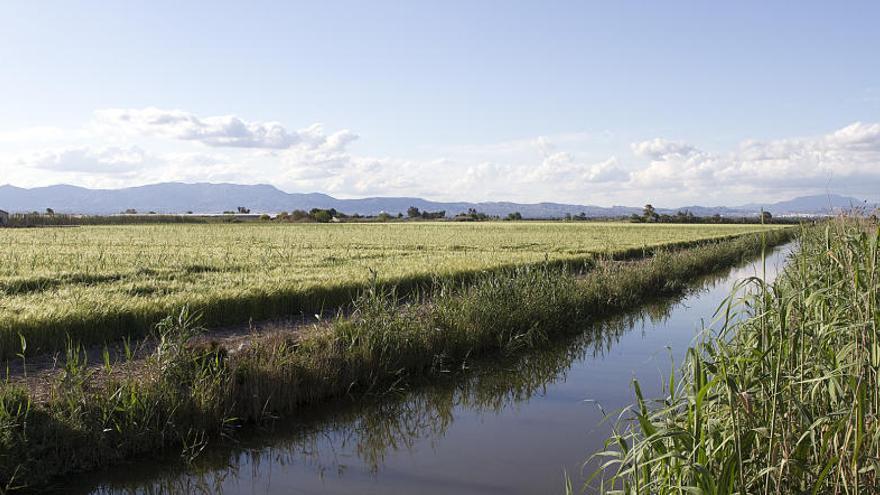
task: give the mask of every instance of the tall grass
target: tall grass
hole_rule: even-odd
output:
[[[429,291],[405,296],[376,284],[357,299],[350,317],[340,317],[304,336],[278,335],[258,337],[243,350],[228,350],[214,345],[188,346],[185,339],[196,331],[195,321],[185,314],[165,322],[155,330],[160,350],[132,376],[111,374],[81,366],[77,359],[67,359],[71,369],[58,380],[48,401],[35,402],[23,388],[8,384],[0,388],[0,485],[40,484],[64,473],[110,464],[138,454],[183,446],[186,453],[195,453],[208,441],[233,432],[238,425],[296,413],[300,407],[346,396],[380,396],[395,391],[415,381],[457,371],[477,356],[507,354],[544,346],[555,335],[577,332],[589,321],[663,295],[679,292],[689,280],[761,252],[761,236],[753,235],[709,243],[684,251],[655,254],[651,259],[629,262],[604,262],[581,278],[557,265],[525,266],[484,274],[467,283],[445,280]],[[792,236],[791,230],[767,233],[771,243],[782,243]]]
[[[827,224],[826,228],[804,231],[799,250],[777,282],[771,285],[758,278],[747,279],[722,308],[720,326],[690,352],[678,380],[671,379],[665,399],[649,403],[635,382],[636,403],[627,422],[619,426],[595,460],[605,463],[589,486],[607,493],[703,493],[707,494],[760,493],[864,494],[880,492],[880,384],[878,380],[880,353],[878,295],[880,291],[880,230],[876,224],[858,218],[843,218]]]
[[[378,282],[385,287],[397,286],[400,292],[429,285],[435,278],[470,278],[484,271],[545,262],[579,264],[605,255],[639,255],[659,247],[686,246],[703,241],[761,230],[761,226],[724,226],[532,223],[454,224],[450,223],[309,225],[221,224],[102,226],[55,229],[0,229],[0,359],[13,357],[20,352],[21,335],[27,340],[29,353],[63,351],[68,337],[86,345],[145,335],[158,321],[185,305],[200,313],[205,326],[225,325],[294,314],[311,314],[346,304],[372,282],[371,269],[378,274]]]

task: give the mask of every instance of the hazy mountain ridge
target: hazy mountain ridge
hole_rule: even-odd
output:
[[[373,197],[354,199],[338,199],[322,193],[286,193],[270,185],[162,183],[121,189],[90,189],[76,186],[60,185],[27,189],[8,185],[0,186],[0,209],[14,212],[43,211],[49,207],[60,213],[97,214],[112,214],[135,208],[138,212],[179,213],[219,213],[245,206],[255,213],[289,211],[297,209],[332,208],[351,214],[374,215],[384,211],[392,214],[403,213],[411,206],[430,211],[445,210],[449,216],[474,208],[487,214],[503,216],[518,210],[525,218],[552,218],[583,213],[590,217],[623,216],[641,212],[641,206],[616,206],[608,207],[555,203],[524,204],[509,202],[439,202],[411,197]],[[751,204],[734,207],[724,206],[709,207],[696,205],[670,209],[658,208],[657,212],[674,214],[678,210],[687,210],[698,216],[720,215],[725,216],[755,215],[763,209],[775,215],[796,214],[826,214],[839,209],[848,209],[854,206],[875,206],[851,197],[830,194],[800,197],[771,204]]]

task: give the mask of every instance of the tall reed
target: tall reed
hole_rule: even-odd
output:
[[[840,218],[820,228],[804,231],[799,250],[774,285],[759,278],[746,279],[721,308],[719,326],[689,352],[678,380],[671,378],[665,399],[649,403],[635,382],[636,403],[629,412],[629,421],[617,426],[605,449],[592,460],[603,464],[586,486],[607,493],[675,493],[736,494],[821,493],[863,494],[880,492],[880,384],[878,380],[880,353],[878,295],[880,291],[880,228],[866,219]]]

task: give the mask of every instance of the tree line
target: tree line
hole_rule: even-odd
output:
[[[634,223],[766,223],[773,223],[774,219],[771,213],[763,210],[758,217],[723,217],[719,214],[715,214],[711,216],[697,216],[688,210],[679,210],[673,215],[658,213],[652,204],[646,204],[641,215],[634,213],[630,216],[630,221]]]

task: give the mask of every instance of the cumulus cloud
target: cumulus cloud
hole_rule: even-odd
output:
[[[616,157],[611,157],[598,163],[588,163],[578,159],[571,153],[563,151],[556,151],[556,146],[546,138],[541,137],[534,142],[543,155],[543,159],[538,166],[530,169],[525,175],[529,180],[553,183],[570,188],[582,187],[584,183],[617,182],[626,181],[630,175],[621,167]]]
[[[748,140],[726,151],[706,151],[699,144],[659,137],[592,149],[605,136],[580,134],[538,137],[467,147],[435,148],[422,157],[364,156],[349,149],[358,136],[350,131],[327,132],[319,123],[294,131],[277,122],[250,121],[234,116],[201,117],[185,111],[147,108],[101,110],[81,132],[42,127],[0,133],[0,141],[13,143],[0,151],[0,180],[31,186],[62,182],[87,185],[120,186],[163,181],[223,181],[245,183],[271,183],[291,191],[320,191],[342,196],[406,195],[446,200],[487,200],[593,202],[600,204],[639,204],[645,201],[672,206],[688,203],[732,204],[777,199],[832,190],[876,200],[880,184],[880,123],[856,122],[819,136],[772,140]]]
[[[860,122],[856,122],[832,133],[827,137],[826,141],[830,146],[861,150],[866,151],[880,151],[880,123],[874,123],[868,124]]]
[[[96,120],[102,125],[135,133],[174,139],[195,141],[214,147],[286,149],[298,146],[310,148],[323,148],[339,151],[358,137],[346,129],[327,136],[319,123],[300,130],[288,130],[279,122],[257,122],[247,121],[233,115],[199,117],[191,113],[179,110],[167,110],[150,107],[141,109],[108,109],[100,110],[95,113]]]
[[[709,153],[687,143],[669,141],[659,138],[632,144],[635,156],[648,158],[650,162],[633,173],[633,186],[645,189],[668,188],[703,194],[707,191],[720,192],[734,190],[767,194],[774,191],[818,192],[831,185],[853,193],[874,194],[880,184],[880,125],[857,122],[819,137],[760,141],[756,140],[745,141],[736,149],[723,153]]]
[[[698,149],[685,143],[666,140],[659,137],[654,139],[632,144],[632,150],[638,156],[643,156],[648,157],[654,160],[664,160],[674,158],[686,158],[701,153]]]

